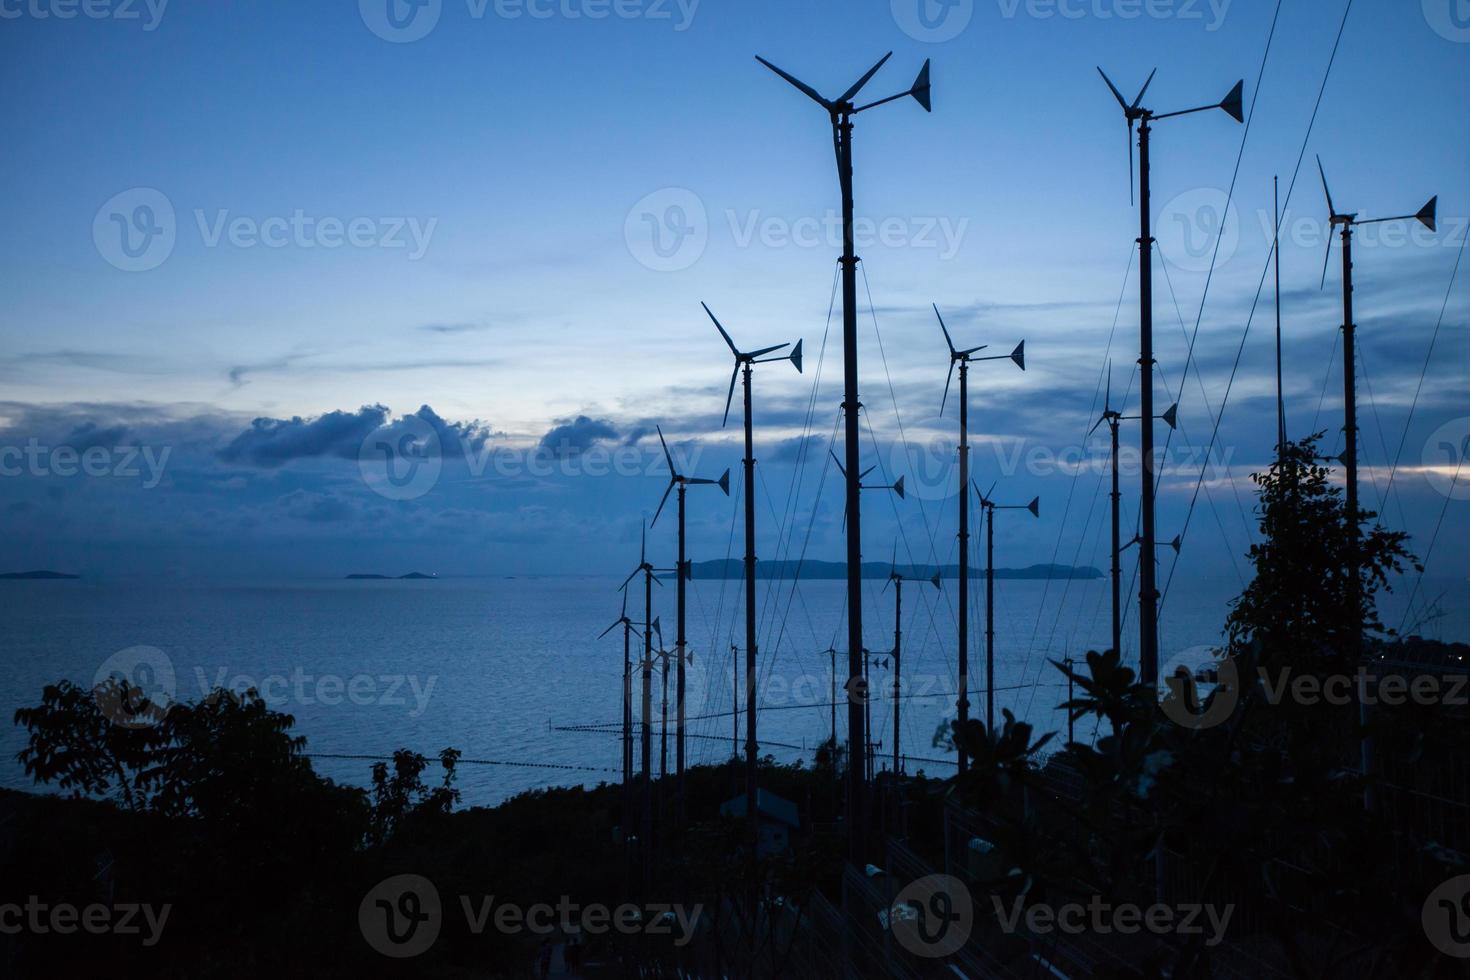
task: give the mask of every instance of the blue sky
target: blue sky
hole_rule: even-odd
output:
[[[864,245],[863,387],[875,459],[926,488],[903,508],[871,504],[870,556],[885,558],[902,519],[915,557],[952,559],[953,417],[937,419],[946,358],[931,302],[966,344],[1028,342],[1028,372],[990,364],[973,377],[978,478],[1044,501],[1043,521],[998,527],[998,562],[1014,565],[1094,553],[1101,516],[1095,468],[1074,479],[1045,458],[1083,441],[1107,359],[1121,392],[1136,357],[1136,271],[1123,122],[1094,65],[1131,93],[1158,66],[1148,100],[1159,112],[1216,101],[1242,76],[1251,105],[1274,4],[1155,0],[804,2],[656,0],[406,4],[401,0],[100,4],[68,20],[57,0],[4,0],[0,27],[5,223],[0,230],[0,412],[5,447],[102,447],[91,477],[43,454],[0,480],[5,565],[94,572],[327,575],[366,568],[474,573],[620,570],[661,490],[655,423],[710,476],[738,461],[735,432],[719,428],[730,358],[698,306],[703,300],[750,346],[805,338],[807,374],[770,364],[757,375],[765,558],[789,554],[779,523],[815,557],[840,557],[840,495],[823,464],[840,394],[840,332],[835,320],[815,391],[837,247],[828,218],[838,204],[828,129],[820,111],[752,60],[757,52],[835,95],[888,49],[896,55],[870,86],[875,97],[904,89],[925,59],[933,59],[935,113],[903,101],[858,119],[857,208],[874,233]],[[1405,443],[1386,514],[1427,544],[1456,458],[1440,448],[1470,436],[1466,273],[1456,282],[1411,425],[1404,424],[1470,213],[1470,42],[1445,3],[1355,2],[1290,203],[1283,254],[1288,410],[1293,434],[1340,427],[1336,268],[1320,291],[1323,205],[1312,156],[1323,155],[1338,205],[1371,216],[1412,212],[1437,192],[1441,231],[1431,237],[1397,225],[1356,251],[1366,465],[1380,488]],[[1182,399],[1179,468],[1165,478],[1160,527],[1182,529],[1267,253],[1272,174],[1289,183],[1342,13],[1337,2],[1283,5],[1206,303],[1200,301],[1243,128],[1215,111],[1158,124],[1154,146],[1158,355],[1164,383],[1178,391],[1196,318],[1200,334]],[[1270,287],[1252,324],[1190,529],[1188,574],[1234,581],[1250,536],[1248,474],[1270,455],[1273,428]],[[364,446],[426,429],[454,444],[429,490],[405,500],[375,492],[358,461]],[[731,504],[708,499],[695,509],[695,557],[723,557]],[[1463,581],[1464,499],[1450,504],[1431,571]],[[134,259],[121,250],[119,223],[167,231]],[[588,473],[589,446],[638,475]],[[432,28],[412,42],[386,25],[390,1],[410,32]]]

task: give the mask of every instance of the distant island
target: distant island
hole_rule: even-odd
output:
[[[824,580],[841,580],[847,577],[846,563],[809,560],[801,561],[757,561],[757,574],[762,578]],[[997,567],[994,571],[995,578],[1018,580],[1078,579],[1084,580],[1104,578],[1104,573],[1095,567],[1048,564],[1037,564],[1022,568]],[[865,562],[862,566],[862,579],[886,579],[894,569],[907,579],[932,579],[937,570],[942,579],[957,579],[960,565],[894,565],[884,562]],[[728,559],[692,563],[691,577],[698,579],[738,579],[744,576],[743,560]],[[970,567],[971,579],[983,578],[985,569]]]
[[[80,579],[79,575],[64,573],[48,570],[31,570],[31,571],[0,573],[0,579],[9,580],[73,580]]]
[[[437,580],[437,575],[415,572],[411,572],[403,575],[393,576],[382,574],[350,574],[346,576],[346,580]]]

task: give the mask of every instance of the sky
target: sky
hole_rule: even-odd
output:
[[[1249,130],[1217,110],[1158,122],[1152,143],[1158,403],[1181,402],[1161,487],[1160,536],[1184,535],[1178,575],[1238,583],[1255,533],[1250,475],[1268,463],[1274,442],[1274,317],[1269,276],[1273,175],[1285,205],[1281,260],[1286,412],[1294,438],[1322,429],[1329,454],[1341,448],[1339,252],[1321,288],[1326,210],[1313,156],[1321,154],[1337,206],[1366,218],[1413,213],[1438,194],[1437,233],[1403,222],[1365,227],[1354,251],[1365,499],[1423,553],[1441,520],[1429,573],[1461,583],[1469,576],[1470,476],[1451,486],[1470,431],[1469,271],[1452,281],[1470,206],[1470,25],[1452,0],[1356,0],[1313,119],[1344,3],[1281,4],[1235,0],[372,0],[307,3],[263,0],[0,0],[0,182],[9,218],[0,229],[0,570],[46,567],[98,576],[291,577],[419,570],[458,575],[616,573],[628,568],[667,481],[656,425],[690,474],[713,477],[739,465],[739,394],[729,427],[721,422],[732,359],[699,305],[705,301],[744,347],[804,340],[804,374],[781,362],[758,367],[754,383],[761,557],[842,557],[841,489],[828,453],[841,397],[841,314],[830,309],[840,237],[830,132],[824,112],[754,61],[757,53],[835,96],[889,50],[895,54],[863,94],[898,94],[932,58],[934,113],[904,99],[859,116],[855,139],[864,464],[911,493],[865,495],[866,556],[954,561],[956,395],[940,415],[948,359],[931,303],[960,343],[1003,355],[1025,339],[1026,372],[1003,359],[974,367],[970,392],[976,480],[1006,502],[1041,497],[1041,519],[997,525],[997,564],[1103,564],[1105,428],[1089,436],[1110,381],[1115,407],[1137,413],[1137,226],[1123,117],[1095,68],[1099,64],[1130,97],[1157,67],[1145,103],[1159,113],[1215,103],[1243,77]],[[690,494],[691,556],[729,554],[735,500],[705,488]],[[1136,467],[1125,480],[1126,539],[1136,515]],[[649,547],[672,551],[672,522],[661,517]]]

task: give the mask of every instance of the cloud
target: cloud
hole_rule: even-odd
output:
[[[570,420],[561,420],[543,436],[540,442],[540,448],[558,458],[576,456],[601,441],[616,441],[619,437],[619,431],[609,420],[595,419],[583,415]]]
[[[242,462],[269,468],[277,467],[296,459],[325,457],[355,458],[368,435],[383,427],[389,416],[389,410],[381,405],[362,406],[356,413],[335,411],[310,419],[297,416],[287,420],[258,417],[246,431],[240,434],[218,454],[225,462]]]
[[[420,331],[444,335],[474,332],[488,329],[488,325],[463,322],[457,323],[432,323],[420,325],[416,329]]]

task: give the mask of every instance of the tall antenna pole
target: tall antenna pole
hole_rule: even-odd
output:
[[[843,226],[843,250],[841,261],[843,284],[844,441],[847,464],[845,490],[847,530],[848,687],[849,769],[847,812],[850,861],[862,866],[867,849],[865,775],[855,762],[866,749],[864,700],[855,688],[858,677],[866,677],[863,658],[860,491],[860,449],[856,291],[856,268],[858,260],[855,251],[852,143],[853,115],[910,95],[930,112],[930,67],[927,61],[910,90],[859,107],[852,100],[891,56],[891,51],[835,101],[826,99],[809,86],[763,59],[757,59],[829,112],[840,186]]]
[[[1143,423],[1140,445],[1143,461],[1141,481],[1140,632],[1140,681],[1156,687],[1158,668],[1158,599],[1156,562],[1154,422],[1152,282],[1152,252],[1154,241],[1151,230],[1150,140],[1153,123],[1164,119],[1217,108],[1226,112],[1238,122],[1243,122],[1243,82],[1238,82],[1219,103],[1160,114],[1140,105],[1154,75],[1150,74],[1134,101],[1130,105],[1099,67],[1099,71],[1124,113],[1130,131],[1129,152],[1132,148],[1131,129],[1138,125],[1139,170],[1140,330],[1141,417]]]
[[[1275,273],[1276,379],[1278,426],[1278,458],[1284,457],[1286,442],[1286,427],[1284,407],[1282,352],[1281,296],[1280,289],[1280,237],[1279,178],[1273,175],[1273,212],[1274,216],[1273,249]]]

